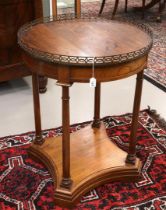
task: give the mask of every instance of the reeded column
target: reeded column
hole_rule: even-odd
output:
[[[133,114],[131,126],[131,130],[129,142],[129,151],[126,159],[126,163],[135,164],[136,156],[136,138],[138,123],[139,112],[140,108],[141,96],[142,92],[143,76],[143,71],[142,71],[137,74],[136,86],[135,93],[135,94],[133,110]]]
[[[62,144],[62,176],[61,187],[68,189],[70,189],[71,185],[72,185],[72,181],[70,175],[70,128],[69,103],[69,87],[67,86],[62,86],[62,125],[63,129]]]
[[[41,126],[41,122],[40,107],[39,90],[39,82],[38,75],[36,73],[32,73],[32,79],[33,91],[33,95],[34,109],[35,125],[36,136],[34,142],[36,144],[41,144],[45,141],[44,140],[42,137]]]

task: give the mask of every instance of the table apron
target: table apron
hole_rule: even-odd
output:
[[[92,76],[92,66],[82,66],[72,65],[66,64],[68,65],[62,65],[53,63],[49,63],[33,58],[29,55],[25,53],[23,55],[23,59],[25,63],[30,69],[33,72],[37,73],[37,74],[46,76],[50,78],[55,79],[61,84],[71,84],[75,82],[85,82],[83,83],[89,82],[89,80]],[[120,64],[103,66],[99,65],[100,66],[95,66],[94,75],[97,81],[100,82],[105,82],[112,81],[128,77],[138,73],[139,72],[143,70],[147,67],[147,55],[145,55],[141,57],[129,62]]]

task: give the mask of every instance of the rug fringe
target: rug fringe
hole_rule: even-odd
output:
[[[146,110],[149,115],[154,119],[159,126],[165,130],[166,130],[166,120],[159,115],[156,110],[152,109],[151,108],[149,105],[147,110]]]

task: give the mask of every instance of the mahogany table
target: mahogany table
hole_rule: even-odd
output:
[[[104,183],[117,180],[126,181],[136,181],[140,176],[141,162],[136,156],[136,136],[141,95],[143,72],[147,65],[148,52],[152,46],[151,32],[144,26],[135,26],[130,23],[126,23],[98,18],[90,18],[86,17],[76,18],[70,17],[67,19],[55,19],[49,18],[30,23],[21,28],[18,34],[18,41],[23,51],[23,58],[28,67],[32,70],[34,103],[35,124],[36,128],[36,138],[30,148],[29,153],[44,163],[50,172],[53,178],[55,191],[54,195],[56,203],[63,206],[72,207],[77,200],[84,194],[90,190]],[[137,77],[130,138],[129,141],[129,149],[127,153],[119,148],[111,141],[107,135],[105,126],[100,119],[100,86],[101,82],[106,82],[120,79],[128,77],[137,73]],[[63,136],[48,138],[43,138],[41,132],[40,107],[39,103],[38,74],[43,75],[57,80],[57,85],[62,86],[62,116]],[[95,90],[94,117],[93,123],[80,130],[70,134],[70,122],[69,117],[70,113],[69,106],[69,90],[71,85],[76,82],[88,82],[92,75],[92,64],[94,61],[94,74],[97,81]]]

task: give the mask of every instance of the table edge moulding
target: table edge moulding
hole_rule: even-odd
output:
[[[135,181],[140,178],[141,162],[136,156],[136,141],[138,122],[138,118],[141,98],[143,75],[143,71],[147,66],[147,62],[148,54],[152,46],[152,33],[147,27],[142,25],[136,26],[130,23],[122,22],[100,18],[84,17],[74,18],[73,15],[66,19],[57,17],[58,18],[49,17],[41,20],[37,20],[25,25],[19,30],[18,37],[18,42],[23,50],[23,58],[25,63],[32,71],[34,106],[36,137],[29,150],[29,154],[46,165],[54,181],[54,197],[57,205],[68,207],[73,207],[80,197],[90,190],[102,184],[112,181]],[[125,152],[112,142],[107,135],[106,129],[104,124],[100,118],[100,105],[101,83],[111,81],[127,77],[137,74],[131,129],[128,152]],[[62,86],[62,125],[63,135],[55,137],[47,138],[42,137],[40,109],[39,92],[37,83],[38,79],[38,74],[46,76],[57,80],[57,85]],[[95,66],[96,87],[94,93],[94,118],[92,123],[77,131],[70,133],[70,127],[69,90],[74,82],[88,82],[92,75],[92,66]],[[113,26],[109,31],[109,25],[121,24],[122,29],[125,27],[131,28],[131,32],[137,30],[142,39],[141,42],[141,48],[132,51],[128,49],[135,49],[140,43],[131,44],[124,43],[125,49],[117,42],[121,38],[115,35],[115,39],[110,40],[110,34],[113,29],[120,30]],[[79,39],[71,41],[69,43],[70,48],[66,51],[68,54],[58,53],[64,52],[63,43],[68,43],[64,30],[68,30],[70,40],[70,34],[75,35],[81,34],[89,27],[94,29],[88,32],[88,39],[85,34]],[[86,43],[91,35],[96,36],[98,40],[103,39],[98,34],[104,35],[105,39],[99,46],[96,51],[92,49],[86,48]],[[40,40],[43,39],[43,33],[39,39],[40,33],[35,37],[33,33],[37,33],[34,29],[38,29],[46,31],[46,37],[50,36],[52,45],[49,45],[50,41],[47,39],[48,46],[34,41],[36,38]],[[115,47],[112,55],[109,55],[111,46],[107,48],[107,44],[113,42]],[[74,54],[74,49],[78,52],[84,52],[83,56]],[[126,53],[115,53],[118,47]],[[53,42],[54,38],[63,42],[58,46],[59,42]],[[60,26],[49,29],[54,25],[60,23]],[[71,28],[67,29],[67,24],[73,24]],[[106,47],[102,46],[103,42],[106,41]],[[102,57],[100,54],[106,51]],[[87,51],[93,54],[88,55]],[[79,29],[77,28],[79,22]],[[122,39],[124,38],[122,33]]]

